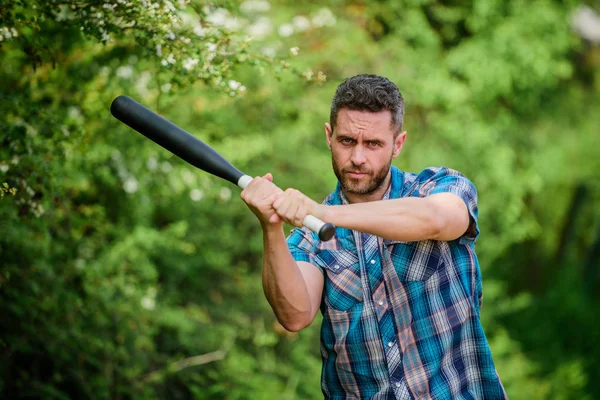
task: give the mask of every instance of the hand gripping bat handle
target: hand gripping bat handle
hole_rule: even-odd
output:
[[[315,217],[311,215],[307,215],[303,221],[303,226],[318,234],[321,241],[328,241],[334,236],[336,228],[334,224],[330,223],[326,223]],[[247,175],[243,175],[236,184],[243,189],[251,182],[253,178]]]
[[[111,113],[116,118],[177,156],[200,169],[236,184],[243,189],[253,179],[240,171],[208,145],[169,121],[127,96],[119,96],[111,103]],[[304,226],[317,233],[322,241],[330,240],[335,233],[335,226],[330,223],[325,223],[310,215],[303,221]]]

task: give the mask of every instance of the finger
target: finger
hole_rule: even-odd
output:
[[[294,221],[297,211],[298,213],[298,203],[294,200],[296,199],[290,199],[293,201],[290,201],[289,205],[286,209],[285,212],[277,212],[277,214],[281,218],[286,222],[293,225],[296,225],[295,220]]]
[[[304,219],[308,213],[306,205],[303,201],[298,208],[294,217],[294,225],[302,228]]]
[[[275,210],[278,210],[286,199],[286,195],[285,192],[279,192],[276,197],[272,205]]]
[[[283,222],[283,220],[275,213],[269,218],[269,222],[274,224]]]
[[[268,173],[262,177],[270,182],[273,182],[273,177],[271,173]]]
[[[291,204],[291,199],[290,199],[288,194],[284,193],[277,201],[273,203],[273,208],[277,214],[285,220],[285,217],[288,210]]]

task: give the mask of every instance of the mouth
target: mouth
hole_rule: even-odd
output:
[[[360,178],[367,175],[366,173],[358,171],[347,171],[346,174],[353,178]]]

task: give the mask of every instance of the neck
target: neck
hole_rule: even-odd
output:
[[[385,194],[391,183],[391,168],[383,182],[379,187],[372,192],[367,194],[362,194],[350,193],[342,188],[342,191],[349,203],[358,203],[375,201],[382,200]]]

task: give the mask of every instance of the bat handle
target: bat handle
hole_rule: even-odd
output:
[[[321,241],[328,241],[334,236],[336,227],[331,223],[326,223],[315,217],[311,215],[307,215],[303,222],[303,226],[318,234]],[[239,179],[237,183],[238,186],[243,189],[252,181],[252,177],[246,175],[242,175]]]
[[[334,237],[336,227],[331,223],[326,223],[318,218],[311,215],[307,215],[303,221],[303,225],[314,232],[318,233],[318,235],[321,241],[327,241]]]

